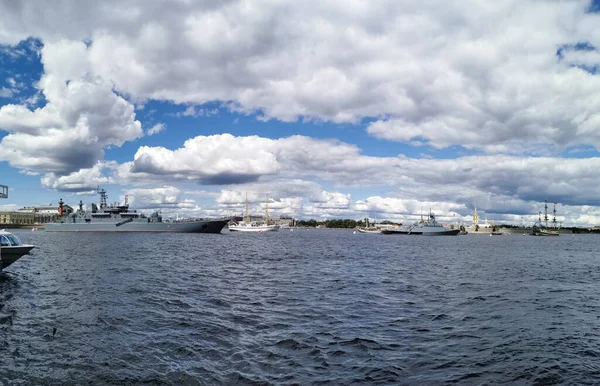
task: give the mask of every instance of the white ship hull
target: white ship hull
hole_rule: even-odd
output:
[[[229,230],[233,232],[250,232],[259,233],[271,231],[276,231],[281,227],[278,225],[262,225],[242,224],[237,225],[230,225]]]

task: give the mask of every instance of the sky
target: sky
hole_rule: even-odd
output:
[[[107,190],[109,202],[124,202],[126,195],[131,208],[142,211],[160,210],[165,217],[222,217],[242,214],[247,196],[251,214],[263,214],[268,200],[269,215],[321,220],[343,218],[412,222],[429,209],[443,222],[470,223],[475,205],[483,221],[530,226],[544,209],[545,198],[563,226],[600,226],[600,0],[446,0],[343,0],[296,1],[276,0],[147,0],[109,1],[65,0],[54,2],[0,0],[0,184],[9,185],[9,198],[0,202],[0,210],[55,203],[61,198],[70,205],[98,203],[97,186]]]

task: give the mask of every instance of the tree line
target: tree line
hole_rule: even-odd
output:
[[[301,227],[315,227],[320,226],[328,228],[348,228],[365,227],[368,223],[364,220],[340,219],[336,219],[321,221],[311,219],[309,220],[301,220],[297,221],[297,225]],[[389,221],[382,221],[378,224],[395,224]],[[374,223],[370,222],[369,225],[374,225]]]

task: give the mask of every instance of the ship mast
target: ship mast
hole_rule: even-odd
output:
[[[268,208],[268,194],[266,194],[266,225],[269,225]]]
[[[248,205],[247,191],[246,193],[246,205],[245,222],[248,223],[249,223]]]
[[[545,226],[547,229],[548,225],[548,213],[547,196],[545,199],[545,205],[544,220]]]
[[[557,205],[556,201],[554,204],[553,213],[553,221],[552,219],[553,227],[556,228],[557,228],[556,223],[557,223],[556,218],[556,203]]]
[[[105,209],[107,206],[107,193],[103,188],[98,191],[98,192],[101,196],[100,207],[101,209]]]

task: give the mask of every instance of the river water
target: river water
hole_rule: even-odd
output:
[[[23,241],[38,247],[0,274],[0,384],[223,384],[254,385],[447,384],[594,384],[600,377],[600,259],[598,246],[600,235],[578,235],[542,238],[519,235],[438,237],[364,235],[342,230],[295,229],[263,234],[163,234],[57,233],[15,231]]]

